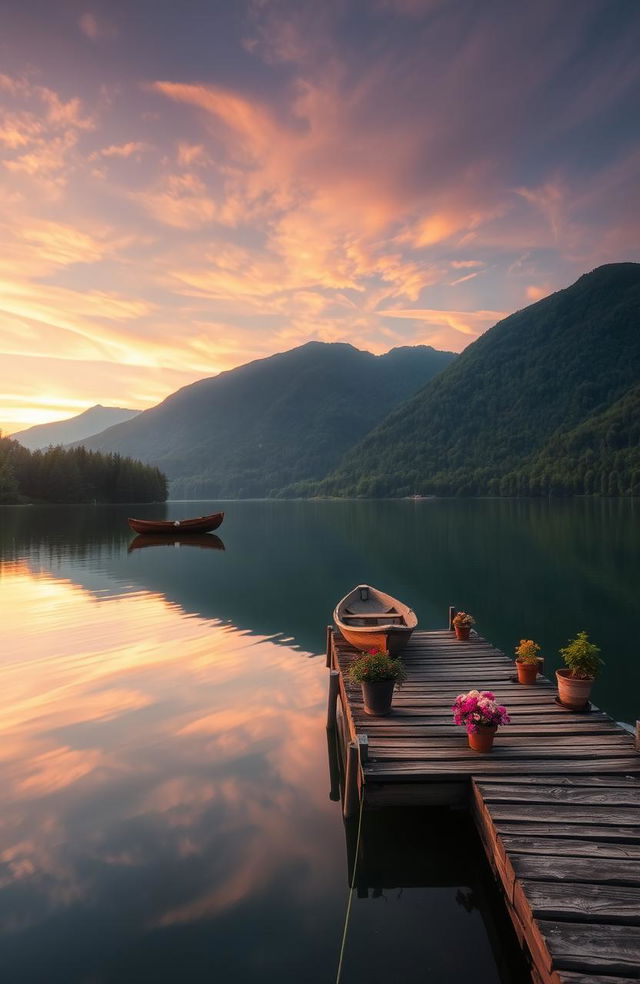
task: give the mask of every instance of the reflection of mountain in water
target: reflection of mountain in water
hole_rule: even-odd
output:
[[[553,670],[558,648],[584,626],[602,647],[607,666],[597,683],[596,699],[617,716],[629,720],[636,710],[630,696],[640,688],[640,667],[623,627],[635,619],[639,580],[640,530],[633,501],[468,500],[295,502],[278,500],[233,502],[225,506],[224,551],[163,546],[126,553],[131,536],[125,520],[132,507],[5,507],[0,510],[0,547],[5,557],[25,557],[33,568],[51,570],[93,590],[99,578],[113,594],[142,589],[158,592],[190,613],[221,619],[257,635],[282,637],[310,653],[324,648],[324,629],[337,599],[356,583],[371,582],[407,602],[418,614],[420,629],[442,627],[450,603],[475,613],[481,633],[508,652],[524,635],[540,642]],[[176,519],[212,510],[212,503],[168,503],[166,515]],[[628,683],[623,694],[617,682],[624,671]],[[159,515],[158,506],[148,506],[148,517]]]

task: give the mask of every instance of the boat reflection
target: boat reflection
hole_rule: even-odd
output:
[[[171,546],[175,547],[188,546],[196,546],[202,549],[226,550],[225,545],[221,538],[214,534],[204,533],[198,534],[175,535],[171,534],[148,534],[136,536],[130,543],[127,549],[128,553],[143,548],[153,546]]]

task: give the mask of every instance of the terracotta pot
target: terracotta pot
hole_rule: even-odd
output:
[[[538,674],[538,662],[534,663],[526,663],[516,660],[516,665],[519,683],[527,685],[534,685]]]
[[[479,726],[477,731],[468,733],[468,741],[470,748],[478,752],[485,753],[490,752],[493,746],[494,738],[497,731],[497,725],[491,726]]]
[[[454,625],[455,633],[458,640],[468,640],[470,635],[470,626],[462,626]]]
[[[565,706],[577,710],[581,710],[585,708],[588,702],[593,684],[594,678],[582,679],[571,677],[569,669],[561,669],[556,671],[556,675],[560,702]]]
[[[372,682],[362,682],[361,685],[364,703],[364,709],[366,714],[374,716],[385,716],[390,715],[395,679]]]

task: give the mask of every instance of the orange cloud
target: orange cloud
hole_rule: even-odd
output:
[[[552,292],[552,287],[541,285],[530,285],[526,287],[526,298],[530,301],[535,302],[543,298]]]
[[[191,173],[169,174],[152,190],[135,193],[134,196],[158,222],[181,229],[194,230],[210,224],[216,218],[220,218],[220,211],[215,201],[208,195],[206,185],[199,177]]]
[[[111,145],[100,150],[96,151],[89,155],[89,160],[95,160],[101,157],[106,158],[128,158],[135,157],[139,159],[141,154],[150,149],[148,145],[141,141],[131,141],[121,144]]]
[[[454,351],[459,351],[469,342],[465,339],[474,339],[506,316],[506,312],[483,310],[466,312],[429,309],[385,309],[379,313],[383,317],[407,319],[419,323],[426,323],[433,330],[428,334],[422,326],[414,335],[414,342],[418,339],[423,343],[437,344]]]

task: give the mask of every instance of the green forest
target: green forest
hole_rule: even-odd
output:
[[[60,446],[32,452],[10,438],[0,436],[0,504],[16,504],[30,502],[69,503],[84,503],[88,502],[111,503],[165,501],[167,497],[167,479],[159,469],[116,454],[104,454],[88,451],[82,447],[67,449]]]
[[[354,448],[345,453],[336,470],[319,482],[308,481],[284,490],[284,495],[391,497],[429,494],[469,496],[640,495],[640,263],[606,265],[580,278],[575,284],[505,319],[484,334],[410,400],[395,410]]]

